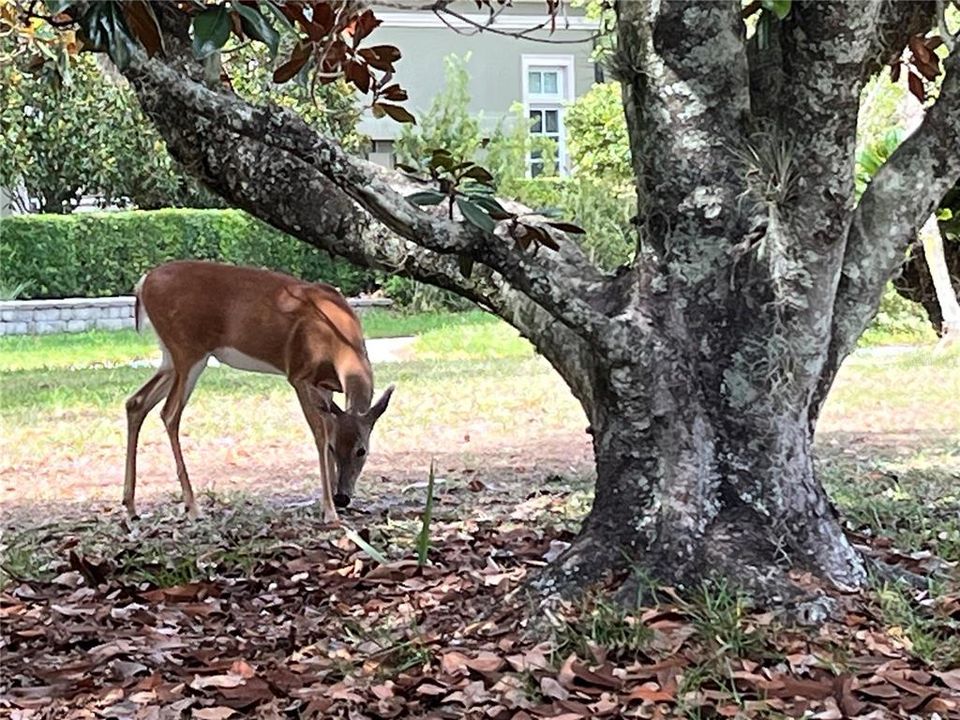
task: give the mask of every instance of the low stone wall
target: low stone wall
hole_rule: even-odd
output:
[[[121,296],[101,298],[73,298],[48,300],[0,301],[0,335],[45,334],[67,332],[80,332],[93,329],[114,330],[134,327],[134,296]],[[351,298],[347,301],[359,312],[372,307],[389,307],[393,302],[383,298]]]

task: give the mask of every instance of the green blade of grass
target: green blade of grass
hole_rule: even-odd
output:
[[[417,537],[416,545],[418,560],[418,566],[422,567],[426,564],[430,543],[430,525],[432,517],[435,479],[435,463],[431,461],[428,479],[426,504],[422,518],[422,524],[420,532]]]
[[[389,559],[379,551],[362,538],[357,532],[350,528],[344,528],[345,536],[355,544],[371,558],[379,564],[384,565],[389,563]]]

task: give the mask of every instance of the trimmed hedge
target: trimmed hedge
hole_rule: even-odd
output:
[[[162,263],[173,259],[204,259],[276,269],[310,281],[324,281],[338,287],[348,296],[374,285],[374,272],[360,269],[276,230],[239,210],[166,209],[162,210],[85,213],[69,215],[20,215],[0,219],[0,283],[7,287],[28,283],[23,299],[127,295],[144,272]]]

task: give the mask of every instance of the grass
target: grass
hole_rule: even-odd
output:
[[[561,660],[573,652],[581,658],[590,658],[592,648],[604,648],[615,658],[636,658],[646,651],[654,637],[653,631],[641,622],[636,615],[598,596],[585,601],[577,609],[576,615],[571,619],[564,619],[556,630],[553,638],[555,660]]]
[[[694,629],[705,646],[711,649],[715,657],[720,658],[757,656],[766,644],[765,628],[749,621],[747,599],[743,594],[731,587],[727,581],[704,582],[694,596],[684,607],[685,612],[691,617]]]
[[[913,592],[903,586],[885,583],[878,586],[874,594],[884,624],[889,628],[888,632],[891,637],[908,648],[910,652],[932,666],[946,669],[960,667],[960,621],[946,616],[927,606],[921,605]],[[938,598],[938,587],[924,593],[926,600]]]

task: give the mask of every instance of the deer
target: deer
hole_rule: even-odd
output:
[[[129,516],[135,519],[136,461],[139,432],[147,415],[164,398],[161,416],[170,442],[187,516],[197,518],[198,510],[180,446],[179,429],[183,410],[210,358],[240,370],[283,375],[292,386],[315,441],[319,457],[323,523],[339,524],[337,508],[347,508],[368,455],[371,431],[388,406],[395,387],[391,384],[373,404],[373,376],[359,320],[344,296],[326,283],[309,283],[278,272],[206,261],[173,261],[149,270],[135,286],[134,322],[138,333],[146,322],[154,328],[163,355],[157,373],[125,401],[128,431],[123,504]],[[344,392],[345,402],[342,409],[333,401],[333,392]]]

